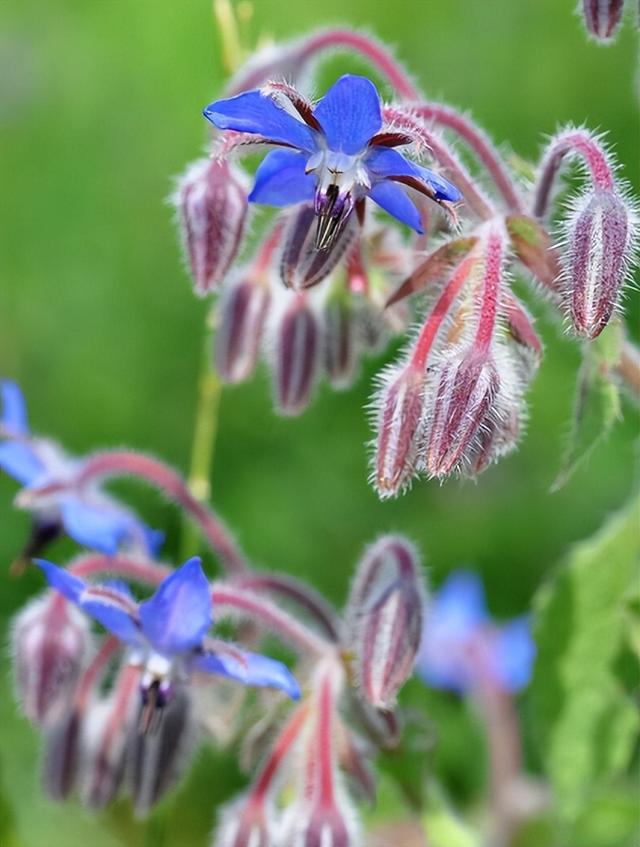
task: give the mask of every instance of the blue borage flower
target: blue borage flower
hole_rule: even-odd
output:
[[[51,494],[39,499],[32,507],[36,517],[46,524],[61,524],[68,535],[78,543],[108,555],[114,555],[123,546],[153,555],[162,543],[163,534],[148,528],[129,510],[107,495],[95,484],[86,486],[80,491],[56,491],[56,485],[77,476],[82,460],[68,456],[58,444],[49,440],[32,436],[29,430],[26,407],[20,387],[10,381],[1,381],[0,386],[0,397],[2,401],[2,415],[0,419],[0,468],[22,484],[26,489],[51,487]]]
[[[487,611],[482,583],[474,573],[458,571],[451,575],[433,598],[426,613],[422,642],[416,665],[416,673],[431,686],[464,693],[487,681],[507,691],[515,692],[525,687],[530,680],[535,653],[535,646],[531,635],[529,620],[525,617],[517,618],[499,627],[490,618]]]
[[[134,600],[126,585],[121,583],[89,584],[65,570],[45,560],[35,560],[42,569],[50,585],[114,635],[131,650],[131,662],[144,668],[142,683],[143,702],[161,708],[172,698],[175,684],[185,680],[195,671],[220,675],[247,685],[276,688],[298,700],[300,689],[294,677],[283,663],[261,655],[245,651],[206,635],[213,624],[213,606],[210,586],[202,569],[200,559],[196,557],[189,560],[165,579],[151,598],[139,604]]]
[[[410,144],[412,139],[405,134],[384,130],[381,103],[377,90],[370,80],[357,75],[343,75],[313,108],[292,86],[273,84],[264,90],[252,90],[228,99],[216,101],[205,108],[204,114],[217,128],[259,136],[260,141],[285,148],[270,152],[259,167],[249,201],[278,207],[313,201],[318,221],[316,249],[328,249],[344,227],[354,208],[361,208],[367,196],[390,214],[419,233],[423,232],[420,214],[402,186],[407,185],[439,203],[458,201],[463,197],[456,187],[433,172],[408,159],[392,148]]]

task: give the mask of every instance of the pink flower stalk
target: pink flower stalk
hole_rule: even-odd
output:
[[[191,271],[195,293],[202,297],[209,294],[223,281],[238,253],[243,237],[248,209],[247,188],[242,172],[223,158],[216,158],[199,160],[190,166],[178,184],[173,200],[178,212],[186,257]]]
[[[576,334],[592,339],[598,336],[607,324],[619,303],[620,295],[637,248],[638,234],[638,217],[634,206],[626,197],[626,189],[616,177],[614,164],[599,138],[583,129],[568,128],[557,134],[550,142],[541,162],[535,193],[534,213],[542,218],[549,206],[556,176],[564,159],[579,157],[583,163],[591,185],[573,201],[563,224],[562,251],[561,259],[563,270],[560,282],[560,288],[566,313]]]
[[[486,431],[508,416],[514,402],[518,402],[521,391],[503,344],[497,340],[496,333],[498,316],[504,309],[504,279],[506,252],[506,235],[503,226],[488,224],[480,246],[482,258],[482,280],[479,286],[480,302],[473,336],[470,342],[463,340],[442,352],[442,361],[434,366],[433,388],[425,414],[425,443],[424,468],[430,475],[440,478],[455,472],[467,472],[471,469],[474,456],[481,447]]]
[[[407,487],[418,470],[422,461],[421,454],[424,438],[427,366],[448,314],[472,276],[478,259],[477,253],[473,249],[455,267],[420,332],[405,365],[387,370],[373,405],[379,410],[376,423],[377,437],[375,448],[373,481],[380,497],[385,498],[396,496]]]
[[[14,621],[11,633],[11,643],[18,695],[23,711],[30,720],[40,724],[50,724],[58,720],[69,704],[82,669],[88,659],[91,647],[91,635],[87,619],[56,593],[49,592],[31,601],[19,614]]]
[[[354,847],[358,843],[358,827],[350,804],[338,780],[335,738],[335,731],[337,700],[342,684],[341,674],[336,666],[327,666],[318,670],[314,685],[313,717],[305,743],[303,763],[303,780],[297,800],[286,810],[280,835],[281,847]]]
[[[347,618],[352,627],[351,645],[354,655],[355,672],[361,695],[375,708],[387,711],[393,707],[399,690],[411,673],[422,635],[422,615],[424,600],[418,555],[414,547],[401,537],[385,536],[367,550],[357,569],[347,613]]]
[[[309,712],[309,703],[304,703],[296,709],[287,721],[247,795],[232,803],[223,811],[221,821],[212,847],[271,847],[276,841],[276,823],[278,816],[274,800],[282,775],[307,721]]]
[[[587,32],[597,41],[601,44],[611,44],[617,35],[622,19],[624,0],[579,0],[579,6]]]
[[[320,373],[321,329],[317,316],[307,296],[301,292],[289,300],[275,317],[270,340],[272,347],[272,360],[274,376],[275,403],[277,411],[282,415],[293,416],[300,414],[306,407],[310,401]]]

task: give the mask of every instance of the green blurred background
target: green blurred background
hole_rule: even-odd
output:
[[[5,0],[0,4],[1,257],[0,262],[0,374],[17,379],[27,395],[33,427],[79,453],[104,445],[127,445],[155,453],[181,469],[187,468],[206,304],[194,299],[181,259],[167,197],[175,175],[199,154],[207,134],[200,108],[220,92],[223,69],[209,0],[52,0],[48,3]],[[213,478],[214,502],[255,561],[305,577],[340,603],[362,546],[385,529],[409,533],[424,551],[429,578],[436,585],[454,566],[475,565],[484,576],[492,610],[501,617],[525,611],[533,593],[571,542],[591,533],[632,491],[636,474],[638,415],[630,406],[610,442],[598,448],[562,491],[550,495],[568,430],[579,352],[541,308],[535,308],[546,343],[546,355],[532,393],[529,431],[518,453],[485,474],[478,483],[420,484],[397,502],[380,504],[367,484],[365,442],[371,437],[363,408],[377,364],[373,363],[351,392],[339,395],[323,388],[311,409],[298,420],[273,417],[266,374],[224,394]],[[321,3],[256,0],[251,31],[285,38],[330,21],[365,27],[393,46],[430,96],[470,110],[493,137],[526,158],[535,158],[545,135],[568,120],[608,131],[627,178],[637,188],[639,182],[636,40],[628,21],[616,45],[602,50],[587,40],[574,10],[576,0],[325,0]],[[0,845],[60,847],[167,844],[205,844],[213,796],[225,796],[234,786],[206,754],[201,755],[190,795],[181,794],[180,839],[163,841],[153,827],[124,834],[95,824],[77,807],[58,809],[42,798],[37,783],[37,739],[12,704],[8,668],[4,666],[0,696],[0,808]],[[29,521],[10,508],[16,485],[4,477],[0,481],[0,559],[8,565],[23,543]],[[175,549],[179,527],[177,514],[152,494],[130,486],[126,488],[151,525],[168,529],[168,550]],[[37,573],[18,581],[5,577],[0,594],[3,633],[10,615],[40,587]],[[474,735],[454,705],[442,717],[455,729],[452,773],[468,754],[460,740]],[[61,558],[72,548],[61,542],[50,557]],[[638,315],[636,290],[629,297],[632,315]]]

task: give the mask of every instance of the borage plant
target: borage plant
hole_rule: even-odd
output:
[[[403,723],[395,698],[414,667],[427,684],[468,696],[485,716],[491,768],[491,844],[510,845],[521,820],[544,801],[546,792],[521,774],[519,730],[511,696],[528,682],[535,651],[526,618],[500,628],[489,620],[478,582],[459,574],[428,604],[418,553],[409,540],[386,534],[365,549],[342,615],[307,585],[280,573],[256,569],[207,501],[212,425],[219,385],[248,379],[262,354],[272,370],[276,411],[292,416],[306,409],[322,376],[339,390],[351,386],[363,356],[382,350],[393,334],[408,337],[399,361],[383,369],[372,403],[375,432],[371,480],[381,499],[399,495],[418,474],[443,480],[453,475],[475,476],[518,445],[526,417],[526,395],[543,352],[532,318],[512,284],[514,269],[524,270],[597,365],[598,378],[639,390],[640,361],[617,316],[637,246],[637,208],[602,137],[580,127],[565,127],[549,139],[527,184],[516,178],[496,147],[466,114],[426,98],[384,46],[357,32],[333,28],[258,52],[236,70],[224,95],[203,110],[213,127],[209,155],[189,167],[173,194],[196,294],[214,296],[215,372],[206,358],[190,482],[155,458],[121,449],[71,458],[55,442],[31,435],[20,390],[11,382],[2,383],[0,466],[23,485],[15,503],[33,514],[34,528],[20,561],[24,564],[63,532],[89,550],[62,567],[36,559],[51,588],[20,611],[11,631],[17,690],[24,712],[43,731],[45,788],[58,801],[77,791],[87,807],[101,809],[126,790],[138,815],[146,815],[185,772],[200,742],[208,737],[223,745],[241,742],[240,760],[254,774],[245,793],[220,812],[213,843],[217,847],[351,847],[362,842],[354,798],[375,796],[374,756],[401,743]],[[119,476],[142,478],[179,506],[215,555],[222,577],[210,581],[197,557],[176,568],[161,557],[162,537],[103,489],[106,481]],[[357,52],[385,88],[360,75],[343,74],[315,101],[305,94],[324,54],[339,49]],[[581,163],[584,188],[562,207],[558,202],[558,174],[572,160]],[[297,659],[291,670],[280,660],[262,654],[264,633],[272,633]],[[270,148],[251,179],[241,166],[244,155]],[[283,210],[248,226],[258,204]],[[606,330],[610,337],[603,369],[598,339]],[[221,618],[234,641],[213,630]],[[227,5],[219,3],[225,28],[231,26]]]

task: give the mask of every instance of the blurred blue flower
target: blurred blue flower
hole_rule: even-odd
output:
[[[216,101],[204,109],[204,116],[220,129],[257,135],[262,142],[287,148],[270,152],[259,167],[249,200],[278,207],[313,201],[318,218],[317,249],[325,249],[331,245],[344,226],[356,204],[368,197],[390,214],[419,233],[423,232],[420,214],[402,186],[408,185],[436,202],[457,202],[463,197],[457,188],[433,172],[408,159],[392,148],[410,144],[412,139],[392,130],[384,132],[380,98],[372,82],[361,76],[343,75],[313,108],[290,86],[274,84],[264,90],[252,90],[228,99]]]
[[[422,642],[416,663],[416,673],[431,686],[463,693],[485,684],[492,684],[506,691],[515,692],[526,686],[530,680],[535,654],[535,647],[531,634],[529,620],[525,617],[517,618],[501,626],[492,621],[487,611],[483,587],[479,578],[471,572],[457,571],[450,575],[441,588],[433,597],[426,611]]]
[[[299,686],[290,671],[280,662],[261,655],[241,650],[233,645],[208,637],[207,633],[213,623],[213,607],[210,586],[202,569],[200,558],[194,557],[165,578],[151,598],[138,605],[124,583],[88,584],[64,569],[44,560],[36,560],[51,586],[97,621],[131,650],[131,662],[145,668],[142,680],[143,697],[153,693],[155,706],[161,707],[172,697],[174,684],[195,671],[220,675],[247,685],[276,688],[297,700],[300,695]]]
[[[39,522],[46,525],[61,525],[69,536],[78,543],[108,555],[114,555],[122,546],[149,555],[156,553],[163,540],[163,534],[148,528],[129,510],[107,495],[95,484],[86,485],[80,490],[56,490],[61,484],[77,476],[83,460],[68,456],[58,444],[47,439],[32,436],[29,430],[26,407],[20,387],[10,381],[1,381],[0,388],[2,407],[0,422],[0,468],[23,485],[27,492],[32,488],[49,488],[51,493],[28,504]]]

